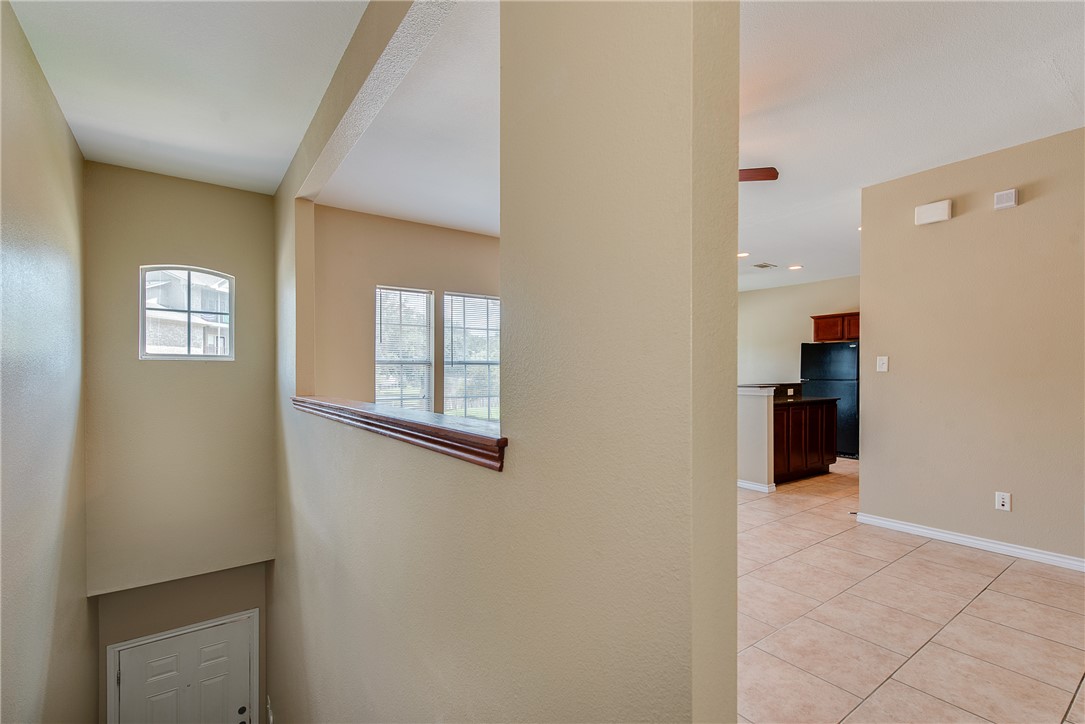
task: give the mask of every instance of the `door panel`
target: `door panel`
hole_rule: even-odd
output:
[[[226,724],[230,722],[249,721],[248,713],[238,716],[238,709],[250,707],[250,657],[251,620],[244,619],[175,636],[122,650],[119,656],[121,680],[119,696],[119,721],[123,724]]]
[[[823,407],[819,405],[806,407],[806,454],[805,467],[810,468],[822,467],[823,463],[823,449],[824,420]]]

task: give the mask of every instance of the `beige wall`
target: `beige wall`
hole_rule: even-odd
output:
[[[272,201],[268,196],[90,162],[85,169],[86,312],[88,592],[95,594],[151,584],[270,559],[274,554],[274,323]],[[137,356],[137,332],[139,265],[159,263],[193,265],[223,271],[236,277],[235,361],[140,361]]]
[[[317,205],[315,209],[316,345],[316,394],[373,402],[374,397],[375,313],[375,286],[382,285],[424,289],[434,291],[434,411],[441,412],[443,408],[443,327],[442,308],[444,292],[463,292],[499,296],[498,238]]]
[[[855,276],[819,282],[744,292],[738,294],[738,378],[740,384],[796,381],[800,379],[800,344],[812,341],[812,316],[859,310],[859,277]]]
[[[717,281],[734,275],[737,115],[737,7],[725,5],[689,4],[524,4],[502,9],[502,166],[503,430],[511,440],[505,470],[500,474],[291,409],[288,397],[304,387],[293,366],[311,323],[303,276],[312,236],[306,203],[293,199],[307,171],[293,166],[277,196],[280,432],[279,551],[271,584],[270,690],[277,715],[287,721],[495,720],[516,721],[691,720],[728,721],[734,718],[734,289]],[[340,67],[329,93],[360,85],[356,67]],[[629,314],[631,289],[652,297],[646,313]],[[296,159],[312,158],[325,139],[310,133]],[[691,320],[690,309],[713,310]]]
[[[82,222],[82,156],[8,2],[0,6],[2,30],[2,240],[2,331],[0,364],[2,491],[2,656],[3,684],[0,717],[4,722],[84,721],[92,718],[96,705],[95,604],[85,596],[84,452],[82,315],[83,259],[80,230]]]
[[[263,704],[266,690],[266,580],[268,564],[259,563],[183,579],[106,594],[98,598],[99,684],[99,721],[106,722],[107,684],[110,673],[106,669],[106,646],[253,609],[260,610],[260,707],[256,714],[264,720]]]
[[[738,480],[766,486],[770,489],[774,489],[774,401],[772,387],[765,390],[740,390],[737,401],[738,429],[737,450]]]
[[[1078,557],[1085,555],[1083,460],[1085,280],[1083,269],[1085,131],[1077,130],[864,189],[863,197],[861,401],[862,509],[864,513]],[[954,219],[936,225],[913,226],[913,207],[942,199],[953,199]],[[993,192],[1018,187],[1020,207],[993,212]],[[1013,512],[996,512],[992,501],[997,490],[1013,493]],[[889,355],[889,373],[874,373],[874,357]]]

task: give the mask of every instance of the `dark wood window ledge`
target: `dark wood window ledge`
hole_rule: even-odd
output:
[[[296,409],[393,438],[438,452],[497,471],[502,471],[507,438],[501,436],[499,423],[374,404],[332,397],[316,396],[292,397],[293,404]]]

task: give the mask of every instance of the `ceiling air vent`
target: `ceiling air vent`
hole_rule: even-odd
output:
[[[753,267],[761,269],[766,269],[777,268],[777,265],[771,263],[763,262],[762,263],[754,264]]]

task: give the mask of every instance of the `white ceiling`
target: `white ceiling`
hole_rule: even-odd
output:
[[[367,3],[363,2],[46,2],[15,0],[13,7],[86,159],[271,194],[277,188],[306,130]]]
[[[430,43],[315,200],[322,204],[497,236],[500,229],[500,38],[499,5],[495,2],[460,2],[453,8]]]
[[[746,2],[741,6],[741,166],[778,166],[780,181],[740,184],[740,247],[752,255],[740,261],[739,289],[764,288],[858,274],[860,191],[866,186],[1085,125],[1085,2],[977,2]],[[16,0],[13,5],[86,157],[91,159],[264,192],[277,188],[363,10],[365,2],[39,2]],[[500,57],[498,4],[460,1],[317,199],[320,203],[482,233],[499,235]],[[766,272],[751,268],[764,260],[780,266]]]
[[[859,274],[860,194],[863,187],[1079,127],[1084,126],[1085,6],[1082,2],[792,3],[744,2],[741,9],[741,107],[740,160],[742,167],[777,166],[781,175],[777,182],[740,183],[740,247],[752,255],[740,261],[739,286],[743,291]],[[751,267],[764,260],[781,268],[763,271]],[[804,264],[801,271],[787,271],[789,264]]]

